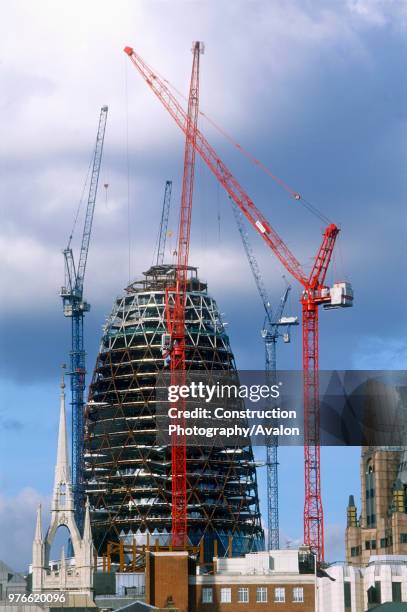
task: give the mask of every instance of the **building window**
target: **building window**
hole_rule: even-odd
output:
[[[281,587],[277,588],[275,588],[275,595],[274,600],[275,602],[284,603],[285,601],[285,588]]]
[[[256,594],[256,602],[259,603],[267,603],[267,588],[265,587],[257,587]]]
[[[375,494],[375,478],[374,469],[370,462],[367,464],[366,479],[366,488],[365,495],[366,505],[367,527],[375,527],[376,523],[375,508],[375,504],[374,500]]]
[[[224,587],[226,588],[221,588],[221,603],[231,603],[231,588],[228,588]]]
[[[407,543],[407,533],[401,533],[400,536],[400,543],[405,544]]]
[[[249,601],[249,591],[248,587],[239,587],[238,590],[238,602],[241,603],[248,603]]]
[[[351,611],[351,586],[350,582],[345,582],[344,585],[344,604],[345,612]]]
[[[293,602],[304,602],[304,596],[303,587],[297,587],[293,588]]]
[[[351,557],[356,557],[361,555],[361,546],[357,546],[355,547],[351,547]]]
[[[375,582],[375,585],[370,587],[367,592],[368,598],[368,603],[375,603],[380,604],[381,602],[381,583],[379,582]]]
[[[212,588],[203,588],[202,591],[202,603],[213,603],[213,592]]]
[[[402,602],[401,593],[401,582],[392,582],[392,601],[395,602]]]

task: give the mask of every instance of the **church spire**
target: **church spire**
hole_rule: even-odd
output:
[[[84,523],[83,540],[87,542],[92,542],[92,534],[91,530],[90,513],[90,508],[89,499],[87,496],[86,504],[85,519]]]
[[[41,509],[41,505],[40,503],[37,509],[37,516],[36,523],[35,536],[34,540],[37,544],[42,542],[42,530]]]
[[[71,480],[68,453],[66,425],[65,402],[65,388],[64,373],[62,372],[60,388],[61,389],[60,398],[60,413],[58,438],[57,459],[55,468],[55,472],[53,496],[52,511],[64,510],[69,511],[74,511],[73,501]]]
[[[32,589],[34,593],[46,591],[67,591],[67,584],[69,589],[86,595],[91,600],[93,592],[94,550],[91,535],[90,515],[89,502],[86,508],[84,537],[81,538],[74,516],[74,505],[68,455],[65,407],[65,382],[62,374],[60,400],[60,414],[54,486],[51,510],[51,521],[44,540],[42,539],[41,516],[41,508],[38,509],[35,536],[33,544],[32,579]],[[58,571],[54,571],[50,565],[50,552],[58,528],[62,525],[68,528],[72,545],[73,559],[67,563],[63,547]],[[75,566],[76,571],[72,572],[71,565]]]

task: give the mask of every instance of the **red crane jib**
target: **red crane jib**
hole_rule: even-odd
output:
[[[316,554],[319,562],[324,560],[324,530],[320,480],[319,393],[318,364],[319,357],[318,340],[318,305],[330,303],[329,289],[324,285],[339,229],[335,224],[328,225],[323,234],[322,242],[315,258],[311,272],[308,276],[297,259],[241,186],[197,127],[191,134],[190,99],[187,114],[165,83],[131,47],[125,47],[124,51],[152,90],[186,136],[186,154],[188,146],[193,146],[256,231],[278,258],[287,270],[304,288],[301,298],[303,318],[304,423],[304,459],[305,481],[304,522],[304,540]],[[185,349],[184,344],[185,322],[183,317],[185,290],[185,277],[180,275],[180,290],[175,291],[175,298],[170,323],[174,327],[173,336],[180,338],[175,343],[173,354],[180,366],[185,364]],[[183,247],[183,260],[178,250],[178,269],[184,270],[186,278],[185,255],[189,246],[189,232],[188,240]],[[190,215],[186,224],[189,230]],[[190,207],[184,214],[190,213]],[[192,191],[193,181],[189,187]]]

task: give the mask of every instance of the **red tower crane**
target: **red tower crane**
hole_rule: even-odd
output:
[[[304,541],[316,554],[318,561],[324,561],[324,528],[320,473],[320,420],[319,387],[318,307],[322,304],[325,308],[347,307],[352,306],[353,294],[350,283],[345,282],[335,283],[331,288],[325,285],[326,276],[339,230],[335,224],[327,225],[310,275],[307,275],[300,263],[241,186],[197,127],[194,139],[194,147],[206,164],[257,232],[278,258],[286,269],[303,287],[301,299],[302,309],[303,343],[304,417],[304,460],[305,482],[304,517]],[[141,75],[184,133],[188,135],[189,117],[162,78],[158,76],[132,48],[126,46],[125,51]],[[299,195],[295,193],[294,198],[299,199]]]
[[[185,346],[185,311],[190,241],[196,150],[196,135],[199,110],[199,67],[200,55],[203,51],[203,44],[199,42],[194,42],[192,47],[193,61],[188,103],[188,112],[186,117],[184,161],[182,191],[178,233],[177,262],[175,273],[175,286],[166,289],[166,318],[169,341],[171,379],[171,385],[181,386],[186,383]],[[186,544],[187,528],[186,469],[186,438],[173,432],[171,441],[172,451],[172,545],[182,547]],[[185,400],[181,398],[176,406],[178,414],[182,414],[185,407]],[[173,423],[181,425],[183,431],[185,424],[182,417]]]

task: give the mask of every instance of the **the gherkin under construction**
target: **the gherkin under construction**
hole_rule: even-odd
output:
[[[86,413],[85,446],[85,488],[91,504],[94,541],[100,554],[106,551],[107,542],[122,539],[144,543],[147,534],[167,545],[171,531],[171,446],[156,446],[156,403],[155,386],[158,373],[167,367],[162,349],[162,336],[166,332],[165,309],[165,288],[174,286],[175,266],[159,265],[149,269],[142,280],[132,283],[115,303],[104,330],[91,385]],[[256,475],[252,449],[249,445],[235,452],[231,448],[187,447],[187,506],[188,536],[191,544],[198,545],[203,538],[205,557],[210,558],[213,552],[213,541],[217,540],[219,554],[225,554],[231,542],[233,555],[262,549],[265,543],[261,525]],[[215,301],[207,292],[207,285],[199,280],[196,268],[189,267],[185,316],[186,324],[186,364],[188,370],[235,371],[235,365],[227,334]]]

